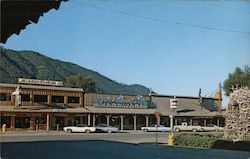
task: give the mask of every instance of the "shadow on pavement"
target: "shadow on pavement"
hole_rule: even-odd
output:
[[[235,150],[242,151],[250,151],[250,141],[240,141],[236,142],[225,140],[217,140],[212,147],[212,148],[217,149]]]
[[[154,143],[132,144],[128,143],[117,142],[98,140],[85,140],[83,141],[53,141],[31,142],[23,142],[1,143],[1,150],[2,148],[1,157],[4,159],[42,159],[46,158],[55,159],[59,158],[62,159],[76,159],[80,158],[87,159],[130,159],[128,158],[135,159],[176,159],[201,159],[246,159],[250,156],[250,152],[234,151],[223,150],[213,149],[202,149],[186,148],[157,145]]]

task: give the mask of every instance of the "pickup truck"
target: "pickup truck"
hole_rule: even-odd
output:
[[[201,126],[197,126],[189,125],[185,122],[183,122],[182,125],[178,125],[174,126],[174,131],[178,132],[183,131],[191,131],[195,132],[198,131],[202,131],[203,130]]]

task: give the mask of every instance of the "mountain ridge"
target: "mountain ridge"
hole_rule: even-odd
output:
[[[67,77],[71,75],[80,74],[83,76],[91,76],[91,77],[95,83],[96,87],[96,92],[101,93],[123,94],[123,95],[127,94],[134,95],[148,95],[150,90],[144,86],[137,84],[128,85],[119,83],[97,72],[83,67],[78,65],[71,62],[67,62],[56,59],[51,58],[44,55],[38,52],[27,50],[17,51],[10,49],[6,49],[1,47],[0,62],[0,82],[7,83],[16,83],[18,78],[28,78],[46,80],[59,80],[65,82]]]

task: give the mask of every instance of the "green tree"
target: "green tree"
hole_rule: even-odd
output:
[[[234,72],[229,74],[227,79],[224,81],[223,88],[227,96],[229,96],[230,93],[233,92],[233,89],[242,87],[246,87],[250,88],[250,69],[247,65],[244,69],[242,69],[238,67],[237,66]]]
[[[69,87],[82,88],[84,92],[94,92],[95,90],[95,83],[90,76],[86,76],[84,77],[79,74],[75,75],[73,75],[68,77],[66,81],[66,85]]]

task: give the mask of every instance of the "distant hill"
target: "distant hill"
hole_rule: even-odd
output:
[[[79,73],[84,76],[91,76],[96,86],[96,92],[103,93],[123,94],[140,95],[149,95],[149,89],[141,85],[136,84],[130,85],[121,84],[106,77],[102,75],[97,72],[90,70],[69,62],[65,62],[47,57],[39,53],[31,51],[16,51],[9,49],[1,48],[0,61],[0,82],[5,83],[16,83],[18,78],[30,78],[34,79],[55,80],[60,80],[65,82],[67,77],[71,75],[74,75]]]

